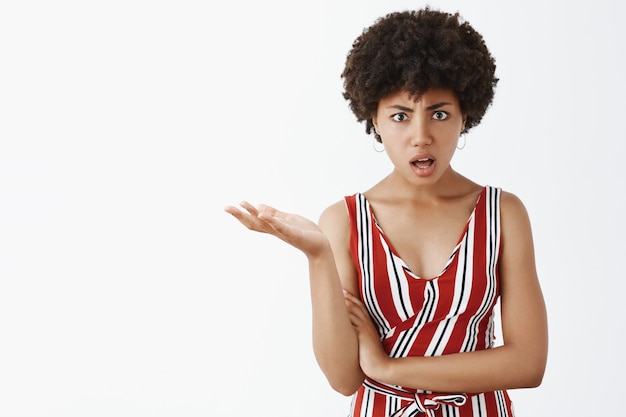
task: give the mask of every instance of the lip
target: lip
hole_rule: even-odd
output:
[[[414,156],[410,161],[411,165],[419,160],[426,159],[430,159],[434,161],[437,159],[431,154],[429,153],[424,153]]]
[[[420,177],[427,177],[433,174],[437,162],[435,157],[431,154],[420,154],[411,159],[410,162],[411,167],[415,174]],[[425,166],[423,163],[422,166],[417,165],[421,162],[428,163],[429,160],[431,163]]]

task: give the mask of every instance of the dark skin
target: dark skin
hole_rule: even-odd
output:
[[[439,392],[478,392],[537,386],[543,377],[547,355],[547,321],[545,307],[536,271],[530,222],[524,206],[515,195],[503,192],[501,204],[502,245],[500,268],[503,345],[493,349],[433,357],[390,358],[384,350],[367,311],[358,296],[357,274],[349,252],[350,227],[344,201],[338,201],[322,213],[318,224],[293,214],[288,214],[267,206],[256,207],[242,202],[245,212],[234,207],[225,209],[251,230],[272,234],[303,252],[308,258],[313,318],[313,339],[316,358],[332,387],[348,396],[358,389],[365,376],[385,383]],[[395,93],[382,99],[373,120],[393,166],[392,172],[365,193],[377,217],[396,250],[404,257],[414,273],[428,280],[439,273],[462,231],[482,187],[453,170],[450,163],[466,119],[454,91],[432,89],[416,101],[406,92]]]

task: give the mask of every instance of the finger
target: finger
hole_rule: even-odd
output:
[[[241,217],[247,215],[238,207],[233,206],[229,205],[224,208],[224,210],[235,217]],[[251,215],[256,217],[257,211],[255,207],[246,201],[243,201],[238,205],[243,208]]]
[[[256,207],[248,202],[244,201],[239,204],[248,211],[252,217],[261,221],[274,230],[280,234],[285,233],[287,228],[279,221],[278,217],[284,217],[283,213],[272,207],[267,205],[261,204]]]
[[[250,216],[243,212],[238,208],[233,206],[226,206],[224,209],[225,211],[241,221],[246,219],[246,218]]]
[[[275,209],[270,208],[267,206],[259,206],[259,210],[258,219],[266,224],[265,225],[273,230],[273,234],[287,243],[294,245],[295,239],[297,237],[298,233],[295,228],[283,220],[284,214]]]
[[[351,321],[354,325],[361,325],[370,321],[370,317],[368,313],[358,306],[350,302],[347,306],[348,313],[350,317]]]
[[[271,218],[276,216],[279,211],[276,209],[270,206],[263,204],[259,204],[258,209],[259,217],[264,218]]]
[[[234,216],[240,211],[240,210],[233,206],[229,206],[231,205],[224,207],[224,210],[228,213]]]
[[[254,217],[258,217],[258,213],[259,215],[257,208],[253,205],[246,201],[242,201],[241,203],[240,201],[240,206],[244,208],[248,213]]]
[[[361,303],[361,302],[360,298],[357,297],[348,291],[344,289],[343,292],[345,298],[352,301],[356,303]]]
[[[253,214],[246,213],[238,208],[233,206],[228,206],[223,209],[234,217],[242,224],[249,229],[254,231],[263,232],[267,232],[267,227],[263,221],[259,220],[256,216],[256,210],[248,203],[243,202],[242,205],[249,213],[252,209]]]
[[[344,297],[346,301],[352,303],[365,311],[367,311],[365,306],[361,299],[355,296],[349,292],[344,290]]]
[[[294,231],[291,225],[291,218],[293,215],[281,211],[269,206],[263,204],[258,206],[258,218],[266,222],[271,225],[273,229],[277,231],[277,232],[286,236]]]
[[[260,221],[262,221],[267,224],[267,226],[274,230],[276,235],[291,244],[291,239],[289,239],[293,231],[292,227],[284,223],[279,219],[275,217],[269,216],[261,212],[258,217]]]
[[[349,319],[353,328],[359,333],[362,331],[363,327],[363,323],[361,319],[357,316],[353,314],[349,314]]]

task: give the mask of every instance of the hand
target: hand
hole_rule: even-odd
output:
[[[273,235],[300,250],[310,257],[318,254],[330,247],[328,240],[317,224],[301,216],[282,212],[269,206],[263,205],[256,207],[245,201],[239,204],[248,212],[246,213],[236,207],[230,206],[226,207],[225,211],[231,214],[250,230]]]
[[[382,380],[382,373],[390,362],[390,358],[383,348],[379,335],[365,306],[359,298],[344,290],[344,296],[350,319],[354,329],[356,330],[359,342],[359,360],[362,371],[369,377],[376,380]]]

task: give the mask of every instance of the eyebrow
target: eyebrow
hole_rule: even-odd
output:
[[[452,103],[446,102],[441,102],[432,105],[426,108],[428,109],[425,110],[434,110],[438,109],[447,105],[452,105]]]
[[[414,112],[414,109],[405,106],[399,105],[392,105],[386,107],[390,109],[396,109],[405,112],[410,113]]]
[[[404,106],[400,105],[392,105],[387,107],[387,108],[396,109],[404,112],[411,113],[415,111],[415,110],[409,107]],[[426,108],[427,112],[428,111],[436,110],[447,105],[452,105],[452,103],[448,102],[441,102],[432,105]]]

